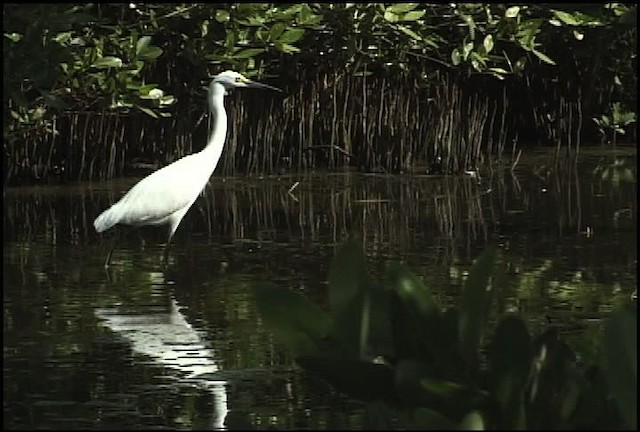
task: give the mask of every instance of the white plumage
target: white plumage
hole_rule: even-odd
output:
[[[207,145],[202,151],[186,156],[151,174],[137,183],[116,203],[97,217],[94,222],[95,230],[100,233],[118,224],[137,226],[150,225],[169,225],[169,235],[164,254],[164,263],[166,264],[170,241],[182,219],[205,187],[219,160],[225,143],[227,124],[227,118],[224,106],[224,97],[229,89],[238,87],[255,88],[279,89],[247,79],[237,72],[226,71],[213,78],[208,90],[208,99],[211,111],[214,117],[214,126]],[[104,265],[108,267],[113,251],[113,246]]]

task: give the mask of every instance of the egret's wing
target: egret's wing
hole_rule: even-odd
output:
[[[187,208],[193,203],[206,184],[211,171],[204,172],[199,168],[200,164],[195,154],[185,157],[155,172],[142,180],[129,190],[119,203],[122,213],[121,222],[134,225],[153,224],[165,223],[167,218],[177,211]]]

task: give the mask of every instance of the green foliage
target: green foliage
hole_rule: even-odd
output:
[[[382,285],[369,281],[361,247],[353,240],[339,249],[331,265],[329,275],[330,310],[326,315],[313,308],[300,294],[259,285],[254,289],[259,313],[281,342],[293,351],[299,365],[351,396],[370,402],[378,414],[367,416],[371,427],[415,428],[506,429],[637,428],[637,319],[635,306],[615,312],[605,324],[602,359],[594,364],[582,364],[569,346],[561,340],[554,329],[535,337],[530,334],[521,318],[511,315],[499,319],[487,345],[482,338],[487,336],[492,294],[497,274],[496,251],[490,248],[476,262],[469,273],[459,306],[442,312],[423,282],[400,264],[390,264]]]
[[[617,134],[625,135],[625,131],[624,127],[636,122],[636,113],[622,109],[620,102],[616,102],[611,105],[610,113],[606,114],[602,114],[599,118],[593,118],[593,120],[597,126],[603,140],[607,139],[611,133],[611,140],[615,146]]]
[[[166,95],[157,85],[145,83],[142,71],[148,63],[153,63],[164,51],[151,43],[151,36],[142,36],[138,30],[130,28],[120,22],[113,25],[107,25],[94,5],[62,5],[54,4],[28,5],[12,4],[4,6],[4,98],[5,110],[3,134],[6,142],[13,143],[29,131],[36,134],[56,132],[52,128],[52,118],[64,110],[85,111],[107,109],[126,111],[136,109],[155,117],[171,115],[164,109],[175,102],[174,96]]]
[[[356,77],[392,75],[415,79],[420,87],[442,86],[442,76],[453,76],[455,82],[477,75],[512,81],[519,86],[536,89],[559,82],[568,82],[569,100],[584,98],[584,118],[596,117],[592,129],[599,129],[603,137],[613,134],[613,141],[631,121],[637,95],[637,74],[634,66],[637,48],[636,6],[617,3],[583,5],[575,4],[539,4],[523,5],[451,3],[447,4],[404,3],[286,4],[256,3],[203,4],[92,3],[78,4],[5,5],[4,10],[4,133],[6,153],[12,154],[13,145],[31,135],[54,133],[54,116],[70,112],[98,111],[141,112],[156,118],[174,115],[191,120],[193,98],[206,78],[224,69],[234,69],[251,76],[269,74],[309,82],[319,76],[347,74]],[[541,102],[542,118],[557,119],[559,115]],[[600,115],[614,100],[620,103],[611,113]],[[616,119],[616,110],[624,115]]]

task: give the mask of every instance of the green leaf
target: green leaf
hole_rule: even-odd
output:
[[[294,43],[301,39],[304,34],[304,29],[294,28],[286,30],[278,39],[278,43],[279,42],[286,44]]]
[[[137,41],[136,48],[136,56],[139,56],[140,52],[146,48],[149,44],[151,40],[151,36],[143,36]]]
[[[228,57],[238,59],[255,57],[257,55],[261,54],[265,52],[265,48],[248,48]]]
[[[316,353],[321,347],[322,341],[329,333],[331,326],[331,319],[316,305],[303,296],[288,289],[282,288],[269,283],[263,283],[255,286],[253,291],[258,311],[261,317],[267,324],[278,340],[289,348],[297,355],[302,355]]]
[[[488,35],[484,38],[483,45],[487,54],[490,53],[493,48],[494,44],[492,35]]]
[[[384,12],[384,19],[389,22],[398,22],[400,19],[400,15],[397,14],[392,12],[389,10],[388,10]]]
[[[228,22],[230,19],[230,14],[227,10],[219,9],[218,11],[217,9],[215,16],[215,20],[220,23]]]
[[[390,6],[386,8],[386,10],[395,14],[402,14],[411,11],[417,7],[419,3],[399,3]]]
[[[476,431],[481,430],[485,430],[485,426],[483,418],[481,413],[477,411],[472,411],[464,417],[459,426],[459,430],[472,430]]]
[[[502,68],[497,68],[498,67],[494,68],[490,68],[487,70],[498,73],[499,74],[508,74],[509,72]]]
[[[506,10],[505,15],[506,18],[514,18],[519,14],[520,8],[519,6],[512,6]]]
[[[415,306],[424,317],[439,316],[440,310],[429,290],[424,283],[404,266],[394,262],[389,264],[387,275],[388,284],[397,292],[400,298],[404,299],[409,303]]]
[[[107,56],[99,59],[91,65],[100,69],[104,69],[112,67],[118,68],[122,66],[123,64],[122,60],[117,57]]]
[[[530,335],[523,321],[517,316],[508,316],[499,321],[492,343],[490,354],[492,380],[496,385],[503,375],[512,370],[516,370],[518,375],[524,380],[528,373],[533,354],[533,349]]]
[[[603,346],[604,344],[604,371],[610,391],[625,422],[626,427],[633,430],[637,429],[637,409],[638,405],[637,398],[637,311],[637,307],[627,307],[612,314],[605,324]]]
[[[422,11],[412,11],[405,14],[401,16],[401,20],[404,21],[415,21],[423,17],[426,13],[423,9]]]
[[[445,351],[447,345],[446,338],[451,337],[456,338],[457,334],[446,334],[441,323],[441,316],[440,311],[427,287],[414,275],[403,266],[397,263],[390,263],[386,276],[386,285],[392,289],[389,301],[390,322],[394,349],[398,358],[412,358],[430,361],[441,354],[433,350]]]
[[[552,65],[556,65],[556,63],[554,61],[544,54],[535,49],[530,50],[540,59],[547,63]]]
[[[169,95],[168,96],[164,96],[160,98],[160,105],[162,106],[175,104],[176,100],[173,96]]]
[[[164,51],[160,48],[156,46],[147,46],[141,50],[138,56],[140,59],[145,60],[151,60],[155,59],[160,56],[163,52]]]
[[[460,48],[456,48],[452,51],[451,56],[451,57],[453,65],[457,65],[456,66],[460,64],[461,60]]]
[[[4,36],[13,42],[19,42],[23,37],[23,35],[13,32],[15,33],[4,33]]]
[[[367,345],[369,333],[369,322],[371,315],[370,297],[364,292],[358,292],[349,302],[347,306],[342,312],[337,315],[333,314],[333,327],[331,331],[331,338],[339,342],[341,349],[341,356],[346,357],[360,359],[364,358],[366,345]]]
[[[572,14],[566,12],[555,10],[553,10],[554,16],[560,20],[561,21],[568,25],[576,26],[581,24],[581,21],[578,19]]]
[[[490,247],[479,257],[471,269],[462,294],[460,309],[459,324],[459,340],[460,351],[471,365],[475,360],[484,329],[485,322],[489,311],[489,307],[492,296],[492,292],[489,285],[489,279],[493,269],[496,253],[494,248]]]
[[[276,41],[283,33],[285,29],[285,25],[282,23],[278,22],[273,25],[270,30],[269,35],[270,33],[270,38],[272,41]]]
[[[334,317],[339,316],[346,308],[349,303],[356,295],[360,291],[366,289],[366,269],[365,260],[361,244],[355,240],[351,240],[343,245],[339,248],[331,263],[329,270],[329,296],[331,312]]]
[[[300,49],[292,45],[276,41],[274,44],[275,48],[280,51],[285,53],[289,53],[300,52]]]
[[[397,28],[404,33],[414,39],[420,41],[418,40],[422,40],[422,37],[417,34],[413,31],[406,27],[401,25],[398,25]]]
[[[473,42],[468,42],[463,45],[462,52],[462,56],[464,60],[466,60],[473,49],[474,45],[473,46]]]
[[[158,115],[152,110],[142,106],[136,105],[135,107],[146,114],[152,117],[157,119],[158,117]]]

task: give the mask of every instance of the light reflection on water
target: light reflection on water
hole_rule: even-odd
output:
[[[159,271],[165,230],[130,230],[122,238],[107,274],[102,266],[110,240],[93,232],[92,219],[131,186],[131,180],[106,184],[8,189],[5,196],[3,261],[4,267],[4,426],[11,428],[55,427],[84,428],[218,428],[224,425],[290,428],[351,428],[361,426],[361,406],[295,369],[291,356],[276,345],[256,313],[250,290],[256,281],[270,280],[302,292],[326,307],[326,273],[334,248],[354,232],[362,237],[374,277],[381,274],[387,259],[402,259],[425,279],[443,305],[453,304],[471,262],[491,240],[499,245],[508,280],[497,296],[497,310],[523,313],[533,331],[551,323],[572,327],[603,317],[613,305],[626,301],[637,284],[637,183],[603,181],[591,173],[600,157],[588,158],[579,171],[554,168],[544,159],[521,165],[515,174],[482,174],[484,178],[364,175],[323,175],[270,177],[261,179],[216,178],[177,229],[167,271]]]
[[[187,379],[192,381],[200,375],[214,373],[219,370],[215,353],[207,347],[207,342],[196,329],[191,326],[180,312],[176,300],[170,297],[169,308],[150,305],[143,307],[137,304],[135,310],[127,310],[131,307],[106,307],[95,309],[96,316],[101,319],[107,328],[129,340],[135,353],[152,357],[156,362],[176,370]],[[201,382],[213,396],[214,414],[209,428],[218,429],[224,428],[224,420],[228,411],[225,382],[208,380]]]

